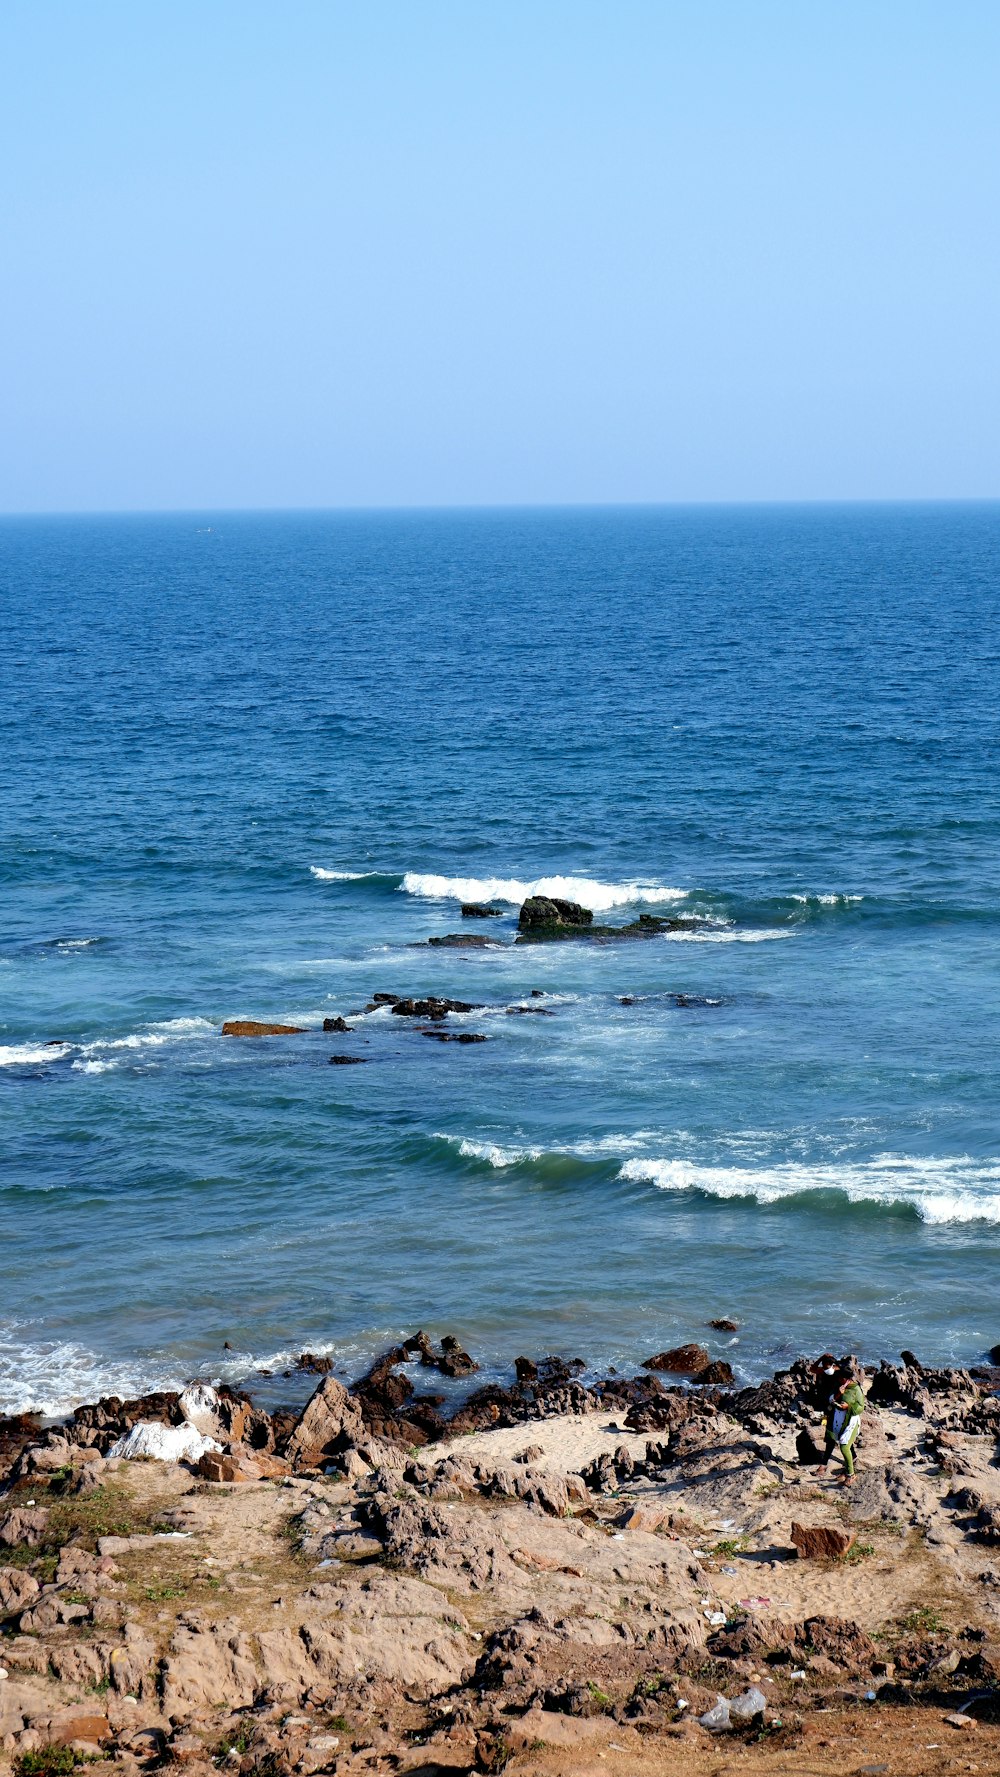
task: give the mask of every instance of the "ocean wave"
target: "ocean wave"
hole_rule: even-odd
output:
[[[676,1159],[636,1158],[625,1161],[618,1176],[624,1180],[647,1182],[662,1190],[699,1193],[725,1199],[752,1199],[764,1205],[821,1192],[838,1193],[853,1203],[910,1208],[927,1224],[940,1225],[981,1221],[1000,1225],[1000,1163],[980,1163],[967,1158],[920,1158],[885,1154],[867,1162],[776,1163],[758,1168],[709,1166]]]
[[[797,903],[825,907],[845,907],[858,904],[866,898],[862,894],[834,893],[816,894],[792,893],[789,898]]]
[[[193,1381],[235,1384],[263,1371],[277,1372],[294,1368],[302,1348],[283,1348],[256,1355],[252,1350],[227,1352],[221,1359],[201,1359],[186,1366],[182,1358],[156,1353],[138,1354],[118,1360],[100,1356],[77,1341],[39,1338],[30,1323],[11,1321],[0,1323],[0,1413],[34,1412],[57,1418],[84,1402],[90,1403],[111,1394],[127,1400],[155,1390],[176,1390]],[[334,1344],[310,1339],[309,1349],[319,1356],[334,1354]]]
[[[211,1021],[201,1017],[183,1017],[151,1024],[146,1029],[134,1032],[120,1038],[97,1039],[79,1046],[81,1057],[87,1058],[107,1052],[142,1050],[162,1047],[173,1042],[218,1034],[220,1028]]]
[[[377,872],[361,872],[332,870],[310,864],[309,869],[311,874],[317,879],[323,881],[358,881],[379,875]]]
[[[533,880],[493,877],[454,877],[430,873],[406,872],[400,885],[401,892],[427,899],[469,901],[498,901],[517,906],[530,896],[545,895],[577,902],[596,912],[639,903],[662,904],[685,899],[689,891],[660,884],[638,882],[604,883],[582,877],[548,876]]]
[[[50,1063],[64,1058],[69,1053],[69,1045],[60,1044],[56,1045],[29,1043],[0,1045],[0,1066],[33,1066]]]
[[[796,935],[792,931],[774,928],[758,930],[735,930],[727,926],[714,927],[707,925],[704,930],[687,930],[660,934],[665,941],[672,942],[714,943],[756,943],[787,939]]]

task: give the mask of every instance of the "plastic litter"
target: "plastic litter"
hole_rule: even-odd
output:
[[[755,1716],[763,1713],[767,1706],[767,1700],[763,1692],[756,1686],[752,1686],[729,1703],[730,1716],[739,1721],[749,1721]]]
[[[805,1669],[794,1669],[789,1674],[790,1679],[805,1679],[807,1675]]]
[[[700,1725],[712,1732],[722,1732],[730,1727],[730,1706],[728,1700],[719,1694],[715,1705],[699,1717]]]

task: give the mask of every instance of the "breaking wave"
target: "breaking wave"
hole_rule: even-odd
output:
[[[494,877],[454,877],[430,873],[406,872],[400,885],[401,892],[428,899],[451,899],[461,901],[499,901],[516,906],[533,895],[544,895],[577,902],[596,912],[636,904],[663,904],[685,899],[689,891],[661,884],[636,882],[604,883],[582,877],[548,876],[532,880]]]
[[[838,1197],[852,1204],[912,1212],[929,1226],[981,1222],[1000,1225],[1000,1162],[976,1161],[967,1157],[922,1157],[881,1154],[869,1161],[778,1161],[752,1166],[711,1165],[649,1154],[650,1145],[663,1143],[662,1133],[641,1129],[632,1135],[614,1134],[553,1149],[501,1137],[479,1140],[439,1135],[463,1159],[500,1171],[524,1167],[540,1177],[565,1178],[567,1164],[596,1169],[603,1179],[649,1184],[660,1190],[773,1205],[793,1200],[825,1199],[824,1207]]]
[[[764,1205],[818,1193],[837,1193],[852,1203],[910,1208],[927,1224],[940,1225],[981,1221],[1000,1225],[1000,1163],[980,1163],[964,1157],[933,1158],[881,1155],[868,1162],[830,1163],[780,1163],[760,1168],[706,1166],[675,1159],[634,1158],[624,1162],[619,1174],[621,1179],[648,1182],[665,1191],[700,1193],[724,1199],[752,1199]]]
[[[34,1043],[0,1045],[0,1066],[35,1066],[43,1064],[49,1064],[66,1056],[69,1050],[69,1045],[54,1045]]]

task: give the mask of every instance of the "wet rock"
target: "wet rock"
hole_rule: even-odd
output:
[[[533,896],[525,900],[520,909],[518,921],[519,931],[539,934],[551,930],[568,927],[575,928],[589,927],[593,922],[593,912],[579,904],[555,897]]]
[[[670,1373],[676,1375],[688,1375],[693,1376],[707,1369],[711,1362],[710,1355],[705,1348],[695,1343],[690,1343],[661,1352],[643,1362],[643,1367],[650,1370]]]
[[[530,1015],[550,1017],[555,1017],[557,1013],[546,1007],[515,1004],[505,1007],[505,1013],[509,1016],[519,1016]]]
[[[481,1004],[431,996],[423,999],[403,998],[393,1003],[390,1008],[393,1015],[426,1018],[442,1018],[449,1013],[467,1013],[473,1010],[481,1009]]]
[[[834,1560],[844,1558],[856,1539],[854,1533],[832,1526],[806,1526],[793,1522],[791,1526],[791,1540],[801,1559]]]
[[[461,904],[461,916],[466,919],[475,918],[502,917],[503,909],[484,903],[469,902]]]
[[[324,1018],[322,1028],[325,1033],[352,1034],[353,1027],[349,1026],[342,1016]]]
[[[296,1360],[295,1367],[296,1371],[326,1375],[332,1372],[333,1366],[333,1359],[327,1355],[320,1355],[307,1351],[302,1351]]]
[[[468,949],[489,947],[493,942],[483,935],[458,933],[430,937],[427,942],[431,947],[464,948]]]
[[[709,1321],[708,1325],[714,1330],[728,1332],[732,1333],[737,1331],[739,1323],[732,1319],[726,1318],[717,1318]]]
[[[346,1065],[358,1065],[366,1063],[369,1058],[339,1053],[329,1056],[329,1064],[341,1066]]]
[[[696,1373],[692,1378],[694,1383],[701,1386],[718,1386],[727,1387],[732,1385],[735,1381],[733,1370],[729,1363],[723,1360],[713,1360],[702,1370]]]
[[[451,1377],[459,1377],[477,1372],[480,1366],[462,1347],[453,1335],[445,1335],[441,1342],[441,1356],[437,1366],[443,1373]]]
[[[422,1034],[442,1043],[456,1043],[465,1045],[485,1043],[488,1039],[485,1034],[468,1032],[453,1033],[441,1032],[433,1031],[423,1031]]]
[[[281,1023],[273,1023],[254,1020],[237,1019],[226,1021],[222,1027],[222,1036],[249,1038],[289,1034],[304,1034],[304,1028]]]

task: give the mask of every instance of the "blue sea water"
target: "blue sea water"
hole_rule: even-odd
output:
[[[753,1376],[794,1350],[827,1347],[970,1361],[1000,1337],[1000,802],[1000,506],[954,506],[170,516],[4,520],[0,526],[2,796],[0,839],[0,1407],[57,1409],[100,1392],[281,1366],[301,1347],[329,1350],[347,1370],[400,1332],[455,1330],[490,1367],[550,1350],[620,1365],[693,1335]],[[641,911],[698,916],[698,927],[637,943],[515,945],[517,902],[541,881],[622,923]],[[378,990],[485,1002],[454,1024],[489,1036],[485,1045],[439,1044],[388,1010],[358,1014]],[[219,1034],[234,1016],[301,1023],[305,1034],[244,1042]],[[465,928],[495,941],[481,952],[428,948],[428,937]],[[505,917],[463,928],[458,900],[493,896]],[[703,1332],[719,1314],[741,1321],[737,1344]],[[323,1036],[322,1017],[350,1013],[353,1035]],[[366,1066],[330,1067],[331,1052],[363,1055]],[[516,1003],[545,1006],[554,1017],[507,1015]]]

